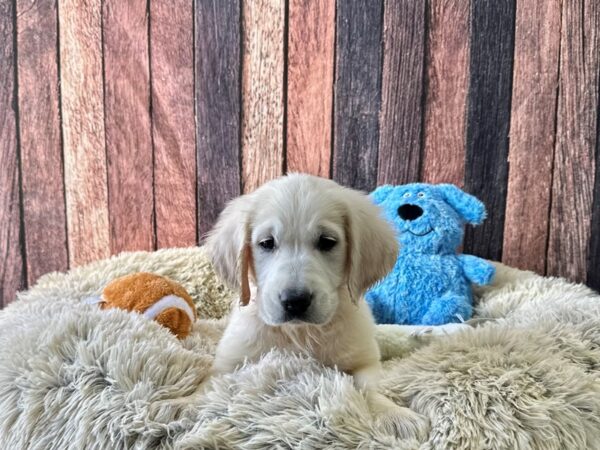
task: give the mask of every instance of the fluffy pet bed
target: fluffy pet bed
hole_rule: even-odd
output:
[[[217,281],[200,248],[125,254],[62,274],[49,274],[0,313],[0,449],[128,448],[251,448],[546,449],[600,449],[600,297],[588,288],[558,279],[545,278],[499,265],[495,284],[478,292],[477,316],[496,319],[471,330],[431,340],[408,355],[407,337],[393,327],[380,327],[379,340],[387,360],[381,389],[393,399],[401,400],[431,419],[432,427],[428,442],[398,441],[375,426],[362,394],[354,388],[350,378],[307,358],[273,351],[257,364],[248,364],[236,373],[215,379],[205,395],[190,401],[180,401],[194,392],[209,367],[232,294]],[[80,301],[99,292],[114,277],[141,270],[164,274],[182,283],[196,300],[201,319],[190,337],[181,343],[166,330],[140,316],[117,310],[101,311]]]

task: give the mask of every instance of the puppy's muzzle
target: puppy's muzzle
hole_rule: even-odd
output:
[[[308,309],[310,306],[313,298],[313,294],[307,290],[299,289],[286,289],[280,293],[279,297],[286,316],[286,320],[300,319]]]

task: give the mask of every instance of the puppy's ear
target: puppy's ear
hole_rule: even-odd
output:
[[[221,213],[217,222],[208,235],[205,246],[207,252],[213,264],[215,271],[225,282],[231,288],[241,290],[241,303],[247,304],[250,298],[249,275],[252,269],[252,255],[250,243],[250,214],[253,204],[253,198],[250,194],[232,200]]]
[[[455,185],[449,184],[439,184],[437,189],[444,199],[465,221],[474,225],[477,225],[482,223],[486,216],[486,212],[485,205],[477,198],[463,191]]]
[[[344,188],[344,194],[347,205],[346,225],[348,285],[354,300],[361,295],[377,281],[384,277],[394,266],[398,252],[398,245],[395,234],[390,224],[383,219],[382,212],[379,207],[375,205],[369,197],[359,192]]]

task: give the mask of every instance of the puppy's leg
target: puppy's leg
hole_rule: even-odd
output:
[[[381,368],[379,362],[353,371],[354,382],[357,387],[366,393],[368,403],[371,410],[376,417],[377,422],[389,432],[401,438],[415,438],[423,442],[427,437],[430,429],[429,420],[425,417],[415,412],[408,408],[399,406],[377,391],[377,384],[380,376]]]

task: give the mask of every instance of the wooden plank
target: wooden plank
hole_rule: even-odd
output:
[[[514,32],[515,0],[482,0],[471,3],[470,93],[468,102],[465,183],[466,190],[481,199],[487,207],[488,217],[484,224],[475,228],[468,228],[465,237],[465,252],[496,260],[501,260],[507,184],[507,164]]]
[[[462,188],[464,181],[466,130],[466,115],[469,72],[469,3],[462,0],[431,0],[428,7],[429,19],[427,29],[426,81],[427,91],[425,102],[424,145],[421,172],[422,181],[432,183],[452,183]]]
[[[282,174],[283,170],[283,133],[284,99],[283,95],[285,2],[281,0],[257,0],[243,2],[242,22],[243,40],[242,84],[242,176],[243,192],[251,192],[265,182]]]
[[[555,155],[547,265],[547,274],[564,276],[576,281],[586,280],[588,253],[591,225],[595,163],[594,157],[598,116],[598,82],[600,74],[600,3],[582,0],[562,2],[559,90]]]
[[[150,13],[152,109],[152,128],[154,148],[154,184],[156,227],[156,243],[158,248],[196,245],[196,166],[195,143],[194,96],[193,3],[188,0],[155,0],[150,3]]]
[[[425,38],[426,2],[410,0],[389,0],[385,3],[383,31],[384,55],[383,61],[382,104],[378,159],[378,184],[399,184],[417,181],[419,177],[419,170],[421,159],[423,73],[425,54]],[[378,51],[375,45],[372,51]]]
[[[106,146],[108,166],[108,183],[111,253],[132,250],[150,250],[154,248],[153,173],[153,155],[150,113],[150,94],[147,4],[147,0],[105,0],[103,4],[103,35],[104,49]]]
[[[16,94],[14,34],[14,20],[15,14],[13,1],[8,0],[0,0],[0,168],[0,232],[0,307],[4,306],[14,299],[15,292],[25,287],[24,261],[21,251],[21,243],[22,237],[20,224],[21,220],[20,210],[19,177],[17,142]]]
[[[357,0],[337,1],[336,24],[336,54],[334,116],[334,141],[332,171],[333,178],[342,184],[370,192],[376,185],[377,177],[379,133],[379,118],[381,102],[382,40],[382,27],[383,0],[375,0],[368,2]]]
[[[241,79],[240,51],[241,43],[241,8],[239,0],[195,0],[195,75],[196,125],[198,204],[198,230],[200,238],[210,229],[227,201],[239,195],[241,187],[240,172],[240,129],[241,105],[240,101]]]
[[[102,76],[101,0],[90,0],[83,2],[76,0],[61,0],[58,4],[59,10],[61,103],[66,201],[70,266],[83,264],[109,255],[109,246],[105,138]]]
[[[511,113],[509,156],[509,173],[503,248],[503,262],[512,266],[535,271],[542,274],[545,270],[553,160],[560,42],[561,0],[532,0],[517,3],[516,17],[515,48]]]
[[[34,3],[28,0],[17,0],[17,29],[19,97],[19,121],[22,187],[28,285],[33,284],[43,273],[66,270],[68,266],[65,201],[59,110],[58,102],[57,7],[55,0],[40,0]]]
[[[333,82],[335,19],[335,0],[291,0],[289,4],[287,99],[287,170],[308,173],[328,178],[330,173],[332,112],[333,106]]]
[[[596,127],[595,171],[594,186],[594,196],[592,208],[592,216],[590,238],[588,253],[587,270],[587,277],[586,284],[600,292],[600,100],[598,106],[598,119]]]

